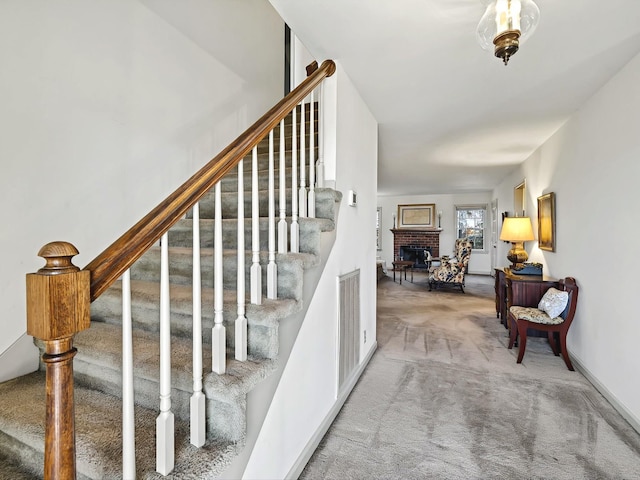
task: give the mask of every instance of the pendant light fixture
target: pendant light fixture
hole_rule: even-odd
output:
[[[483,49],[490,50],[493,45],[495,56],[502,59],[506,66],[510,58],[518,51],[519,47],[533,32],[538,25],[540,10],[533,0],[484,0],[484,3],[488,3],[484,14],[477,27],[477,38]]]

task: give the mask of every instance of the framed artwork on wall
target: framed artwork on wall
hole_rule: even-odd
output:
[[[526,180],[524,180],[514,188],[514,208],[515,216],[525,216],[526,194]]]
[[[397,228],[435,228],[435,204],[409,204],[405,205],[398,205],[398,221]]]
[[[540,249],[555,252],[555,192],[551,192],[537,198],[538,208],[538,245]]]

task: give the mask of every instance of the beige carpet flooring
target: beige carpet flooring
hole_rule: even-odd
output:
[[[640,479],[640,437],[580,373],[567,371],[561,357],[554,357],[545,339],[530,339],[523,364],[516,365],[517,348],[508,351],[506,329],[496,320],[492,277],[468,276],[466,294],[451,290],[428,291],[425,274],[416,274],[414,282],[395,283],[389,278],[382,279],[378,287],[378,350],[339,415],[301,475],[301,479],[601,479]]]

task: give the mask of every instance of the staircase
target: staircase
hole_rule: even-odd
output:
[[[245,158],[245,245],[237,245],[237,173],[233,171],[221,180],[222,201],[224,312],[228,348],[226,374],[211,373],[211,330],[214,324],[214,277],[213,220],[215,201],[212,191],[200,200],[200,206],[203,348],[204,375],[203,380],[207,414],[205,447],[197,448],[189,443],[190,398],[193,392],[192,355],[192,243],[193,221],[189,213],[168,231],[171,323],[171,408],[175,416],[175,467],[170,478],[215,478],[231,461],[245,444],[247,427],[247,394],[263,379],[282,371],[287,358],[282,358],[279,331],[280,323],[303,311],[310,299],[303,298],[304,273],[323,267],[320,254],[322,237],[333,232],[341,194],[331,189],[316,188],[316,218],[300,217],[300,253],[276,254],[278,299],[266,299],[266,277],[268,229],[267,213],[268,143],[265,138],[258,146],[260,178],[260,262],[263,274],[261,305],[250,304],[247,292],[246,315],[248,323],[248,361],[234,361],[233,350],[235,342],[233,325],[237,316],[236,280],[242,273],[248,286],[250,281],[251,249],[251,153]],[[78,351],[74,362],[77,466],[78,478],[107,479],[122,477],[121,398],[122,390],[122,286],[119,280],[91,305],[91,327],[75,336],[74,344]],[[154,245],[130,269],[132,301],[137,478],[164,478],[155,471],[155,422],[159,406],[159,345],[160,247]],[[42,364],[40,371],[0,384],[0,479],[42,478],[44,458],[45,379]],[[291,129],[286,129],[287,186],[291,186]],[[238,247],[245,252],[245,272],[237,272]],[[279,149],[279,134],[275,128],[275,151]],[[277,213],[279,194],[277,188],[275,194]],[[279,168],[275,161],[275,173],[278,180]]]

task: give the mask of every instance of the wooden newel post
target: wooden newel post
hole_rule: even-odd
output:
[[[71,258],[80,252],[71,244],[66,242],[53,242],[42,247],[38,254],[46,260],[46,265],[35,273],[27,274],[27,334],[44,341],[45,349],[43,356],[46,372],[46,407],[44,473],[45,480],[64,480],[76,478],[75,454],[75,436],[73,362],[76,350],[73,346],[73,338],[75,334],[89,327],[90,321],[90,271],[82,271],[71,263]]]

